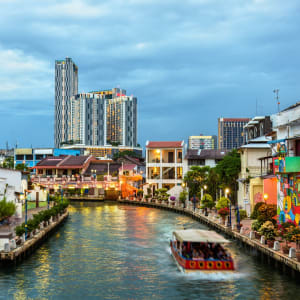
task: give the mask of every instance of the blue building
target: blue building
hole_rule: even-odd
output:
[[[71,155],[78,156],[81,154],[81,150],[69,149],[47,148],[18,148],[14,150],[14,163],[15,167],[19,164],[24,164],[28,167],[33,167],[39,162],[43,159],[49,156]]]

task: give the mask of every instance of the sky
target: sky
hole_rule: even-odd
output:
[[[127,90],[127,94],[138,97],[138,141],[143,147],[147,140],[187,140],[189,135],[208,135],[217,134],[218,117],[253,117],[257,115],[268,115],[278,112],[273,90],[279,88],[280,110],[300,101],[300,41],[299,37],[300,19],[300,1],[264,0],[187,0],[183,1],[173,0],[58,0],[0,0],[0,148],[6,147],[6,142],[11,147],[54,147],[54,64],[56,59],[72,58],[79,68],[79,92],[120,87]]]

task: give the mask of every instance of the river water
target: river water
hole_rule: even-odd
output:
[[[70,216],[66,223],[52,236],[29,258],[17,266],[0,270],[0,299],[151,299],[296,299],[300,299],[300,292],[295,281],[273,268],[260,262],[258,257],[232,242],[229,247],[237,263],[238,270],[234,273],[226,275],[204,274],[193,275],[180,273],[170,254],[169,241],[173,230],[185,228],[197,228],[208,229],[204,226],[188,217],[171,212],[152,208],[118,205],[113,203],[91,204],[76,203],[69,206]]]

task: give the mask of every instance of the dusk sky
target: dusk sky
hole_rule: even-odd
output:
[[[300,100],[300,42],[299,38],[300,20],[300,1],[264,0],[184,0],[112,0],[106,1],[78,0],[68,1],[42,0],[0,0],[0,102],[1,149],[8,142],[11,147],[17,142],[19,147],[54,147],[54,60],[71,57],[79,68],[79,92],[111,88],[119,86],[138,98],[138,141],[144,147],[146,140],[187,140],[188,136],[202,133],[206,135],[217,134],[217,117],[253,117],[257,115],[268,115],[278,112],[273,90],[278,88],[282,110]]]

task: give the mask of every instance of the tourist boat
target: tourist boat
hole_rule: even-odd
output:
[[[232,271],[235,269],[233,260],[227,249],[225,249],[222,245],[230,242],[222,236],[213,231],[194,229],[187,229],[185,230],[178,230],[173,232],[173,238],[170,242],[171,252],[179,269],[183,272],[206,271],[214,272],[219,271]]]

